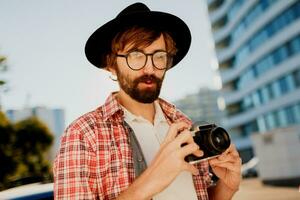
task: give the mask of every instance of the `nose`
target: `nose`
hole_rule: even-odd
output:
[[[143,69],[144,73],[147,74],[153,74],[155,69],[153,68],[155,68],[152,61],[152,55],[147,55],[147,58],[145,66]]]

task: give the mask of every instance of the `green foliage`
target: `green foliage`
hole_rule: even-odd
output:
[[[8,71],[7,70],[7,65],[5,63],[6,59],[7,58],[1,55],[0,56],[0,72]],[[5,84],[5,81],[4,80],[0,80],[0,86]]]
[[[9,121],[4,114],[4,112],[3,114],[0,110],[0,127],[4,127],[8,125],[9,125]]]
[[[46,154],[50,147],[53,141],[53,136],[45,124],[44,124],[36,118],[30,118],[19,122],[15,124],[11,124],[6,118],[3,113],[0,112],[0,186],[0,190],[25,183],[31,180],[35,180],[42,181],[51,179],[52,176],[50,164],[46,158]]]
[[[23,155],[28,156],[35,155],[39,153],[40,152],[45,152],[49,148],[52,143],[53,137],[46,125],[41,122],[36,118],[31,118],[21,121],[14,125],[18,136],[16,139],[16,146],[21,150]]]
[[[13,145],[15,138],[15,133],[12,126],[9,122],[8,120],[2,112],[0,112],[0,163],[1,161],[0,170],[0,188],[2,187],[1,183],[5,184],[8,175],[13,173],[16,170],[17,166],[17,161],[14,156],[13,153]]]
[[[0,64],[4,62],[6,59],[7,58],[1,55],[0,56]]]

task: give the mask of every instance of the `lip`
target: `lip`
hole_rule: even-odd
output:
[[[152,81],[150,82],[140,82],[141,85],[148,87],[153,87],[157,84],[156,83]]]

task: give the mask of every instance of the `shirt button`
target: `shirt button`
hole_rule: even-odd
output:
[[[141,158],[140,156],[138,159],[138,162],[142,162],[143,160],[142,156]]]

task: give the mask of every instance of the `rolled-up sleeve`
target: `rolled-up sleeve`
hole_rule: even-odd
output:
[[[54,195],[55,199],[98,199],[97,185],[96,166],[96,157],[95,153],[84,137],[85,135],[76,130],[67,129],[63,135],[61,139],[61,145],[58,153],[55,159],[53,168],[54,176]]]

